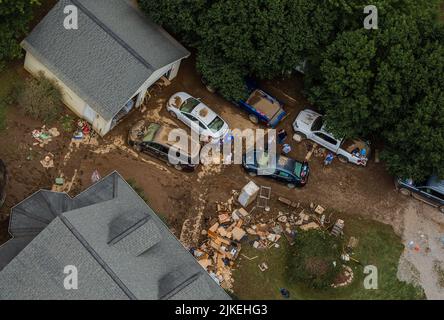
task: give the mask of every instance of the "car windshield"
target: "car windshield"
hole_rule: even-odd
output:
[[[156,134],[160,128],[160,125],[153,123],[149,125],[146,130],[145,135],[143,139],[144,142],[149,142],[153,141],[154,138]]]
[[[269,158],[269,154],[266,152],[258,151],[256,154],[256,160],[259,167],[264,167],[268,166]]]
[[[299,162],[296,162],[295,164],[294,171],[293,173],[299,178],[301,177],[301,173],[303,168],[303,164]]]
[[[315,121],[313,123],[311,130],[313,131],[317,131],[321,130],[321,129],[323,125],[323,121],[322,116],[318,116],[320,117],[317,117]]]
[[[200,101],[194,98],[189,98],[181,105],[180,109],[182,112],[191,113],[196,107],[196,106],[200,104]]]
[[[225,123],[224,122],[221,118],[217,116],[208,126],[211,131],[215,133],[222,129]]]

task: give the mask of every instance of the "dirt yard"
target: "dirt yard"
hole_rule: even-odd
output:
[[[174,92],[185,91],[202,100],[220,114],[232,128],[244,129],[253,127],[245,113],[216,94],[208,93],[194,70],[194,61],[190,58],[182,67],[179,75],[170,86],[154,89],[145,112],[135,111],[105,138],[89,144],[70,145],[71,132],[64,132],[58,127],[62,134],[44,147],[33,146],[32,130],[40,128],[42,123],[30,120],[15,109],[9,111],[7,129],[0,134],[0,156],[7,164],[9,175],[6,203],[1,209],[0,243],[7,239],[7,221],[10,208],[40,188],[51,188],[56,177],[63,175],[66,181],[73,181],[67,190],[72,196],[91,185],[91,175],[95,169],[103,176],[116,170],[127,179],[131,179],[143,192],[150,206],[165,218],[172,231],[186,243],[191,245],[199,239],[201,226],[207,227],[211,219],[215,217],[216,201],[225,201],[230,197],[232,190],[239,190],[251,179],[239,165],[206,167],[201,165],[197,172],[189,174],[180,172],[153,158],[139,155],[126,146],[127,133],[131,125],[141,118],[170,123],[175,123],[165,110],[165,102]],[[314,156],[310,159],[311,173],[309,183],[302,189],[289,190],[286,186],[265,178],[253,178],[257,184],[272,187],[271,214],[276,214],[273,209],[277,196],[283,196],[294,201],[313,202],[336,210],[365,216],[391,225],[397,234],[407,241],[417,232],[419,223],[441,224],[433,235],[444,234],[442,220],[437,219],[428,221],[429,217],[425,212],[434,209],[426,208],[419,210],[415,202],[407,200],[395,192],[392,178],[386,172],[383,165],[371,161],[365,169],[335,160],[329,168],[323,168],[322,159]],[[280,88],[301,88],[300,79],[266,82],[265,88],[286,104],[286,109],[290,114],[282,125],[291,136],[291,124],[298,112],[308,104],[297,91],[284,93]],[[417,256],[408,257],[424,277],[422,282],[428,285],[431,280],[426,275],[431,264],[419,262]],[[292,156],[303,160],[308,150],[305,142],[298,144],[292,142]],[[50,151],[54,156],[55,168],[45,170],[39,162]],[[435,289],[425,290],[429,297],[443,297],[442,292]],[[442,250],[432,259],[444,262],[443,249],[436,247],[434,251]],[[185,221],[188,232],[181,232]],[[430,230],[424,227],[424,234]],[[176,125],[185,128],[181,123]]]

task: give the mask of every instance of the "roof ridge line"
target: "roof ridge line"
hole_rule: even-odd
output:
[[[148,215],[135,223],[119,234],[112,239],[108,241],[108,245],[113,245],[117,243],[144,225],[151,219],[151,216]]]
[[[123,40],[109,28],[103,23],[89,10],[77,0],[69,0],[101,28],[118,43],[135,58],[146,67],[153,72],[157,70],[141,56],[133,49]]]
[[[91,246],[81,234],[71,223],[64,215],[60,215],[60,220],[73,235],[82,245],[110,277],[116,284],[124,293],[126,295],[132,300],[137,300],[137,298],[126,286],[118,277],[111,268],[99,255]]]
[[[20,214],[27,217],[28,218],[36,221],[47,225],[51,223],[53,221],[40,217],[41,216],[36,216],[33,214],[23,209],[18,207],[14,207],[12,212],[11,215],[11,216],[15,214]]]

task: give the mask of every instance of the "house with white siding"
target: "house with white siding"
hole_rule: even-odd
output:
[[[63,101],[76,115],[88,121],[101,136],[105,135],[131,110],[140,106],[144,100],[148,88],[164,76],[171,81],[176,77],[182,60],[190,55],[189,51],[169,35],[166,31],[143,15],[130,1],[122,0],[60,0],[21,44],[26,52],[24,68],[35,76],[42,71],[45,76],[57,82],[62,89]],[[78,14],[78,29],[66,29],[63,24],[67,15],[64,10],[68,6],[76,6]]]

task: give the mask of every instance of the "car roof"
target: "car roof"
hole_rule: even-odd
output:
[[[218,115],[207,106],[205,104],[201,103],[195,107],[191,113],[194,116],[203,122],[204,124],[209,125]]]
[[[144,137],[139,141],[149,143],[151,142],[163,145],[169,147],[176,147],[176,142],[172,141],[169,141],[169,135],[173,129],[177,129],[184,130],[182,129],[168,126],[152,122],[148,122],[144,120],[138,122],[130,129],[130,134],[134,140],[137,135],[137,131],[143,130],[144,127],[145,133]],[[187,140],[188,138],[187,146],[191,146],[192,143],[196,147],[191,150],[200,150],[200,143],[192,139],[191,135],[187,133]]]
[[[303,164],[303,163],[295,159],[287,157],[282,155],[276,154],[276,168],[279,169],[288,171],[292,173],[297,163],[298,164]],[[257,150],[252,151],[258,156],[262,155],[262,154],[267,151],[255,149]]]
[[[171,141],[169,140],[169,136],[172,130],[177,129],[182,130],[184,129],[175,128],[164,126],[160,126],[154,137],[155,138],[151,141],[153,142],[164,145],[170,147],[176,147],[177,141]],[[194,140],[192,139],[191,135],[187,134],[187,137],[188,141],[186,145],[191,146],[192,143],[197,148],[192,150],[200,150],[200,144]]]

